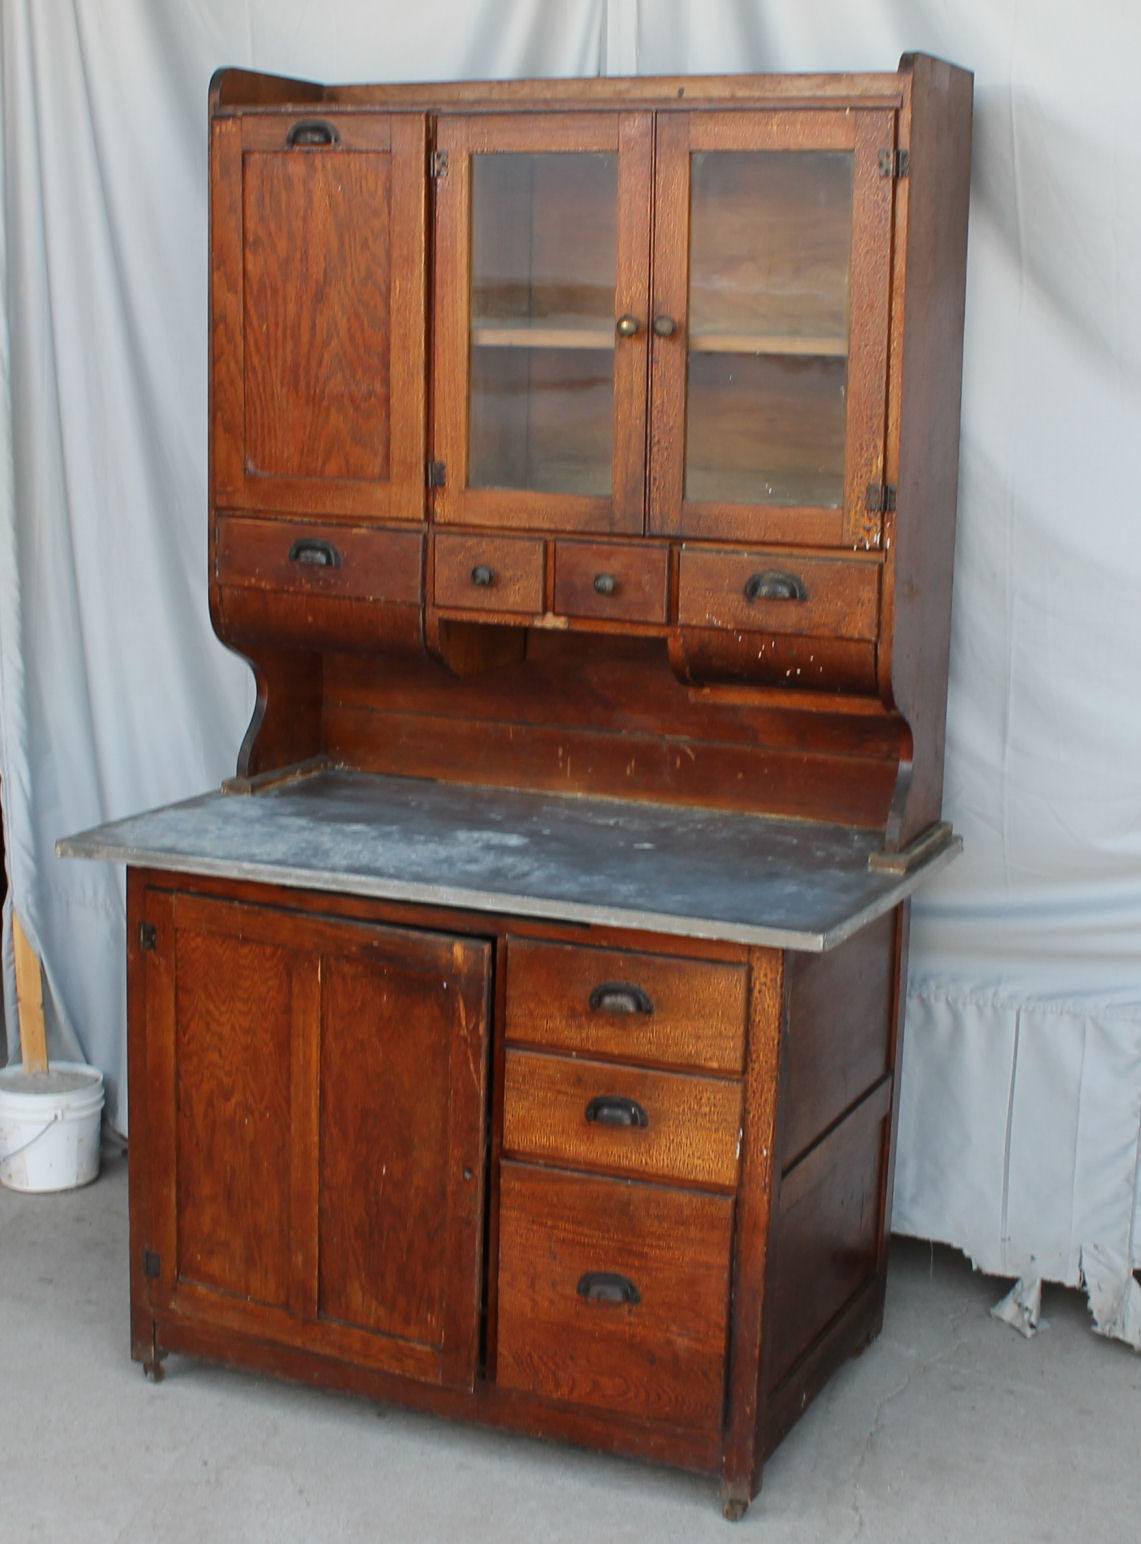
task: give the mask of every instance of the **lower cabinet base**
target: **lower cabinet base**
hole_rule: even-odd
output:
[[[472,1389],[434,1387],[351,1363],[218,1330],[209,1323],[156,1319],[152,1334],[134,1345],[132,1354],[150,1377],[163,1378],[167,1356],[185,1356],[306,1386],[332,1390],[455,1422],[478,1423],[534,1439],[570,1443],[590,1450],[721,1479],[720,1498],[727,1519],[738,1521],[761,1488],[762,1464],[842,1363],[863,1351],[880,1332],[883,1312],[883,1286],[876,1280],[858,1294],[800,1364],[770,1396],[760,1422],[760,1440],[751,1474],[730,1480],[724,1477],[725,1444],[721,1430],[704,1432],[548,1400],[477,1378]]]
[[[905,910],[881,917],[823,955],[459,912],[223,879],[131,870],[129,881],[130,1166],[132,1354],[156,1380],[172,1352],[718,1478],[726,1517],[740,1517],[758,1488],[764,1459],[837,1367],[878,1333],[883,1307]]]

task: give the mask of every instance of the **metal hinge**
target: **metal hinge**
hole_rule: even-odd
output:
[[[878,153],[878,164],[881,177],[903,178],[909,174],[909,152],[905,147],[895,149],[881,149]]]
[[[153,923],[141,922],[139,928],[139,935],[140,947],[145,951],[154,951],[157,946],[157,928]]]
[[[158,1279],[161,1274],[161,1257],[158,1253],[144,1248],[142,1262],[143,1274],[146,1279]]]
[[[868,512],[880,514],[896,510],[896,486],[887,484],[867,484],[865,508]]]
[[[446,463],[442,461],[428,461],[427,466],[427,487],[432,488],[443,488],[446,484]]]
[[[430,176],[434,179],[441,180],[447,177],[448,171],[448,150],[436,150],[431,153],[429,165]]]

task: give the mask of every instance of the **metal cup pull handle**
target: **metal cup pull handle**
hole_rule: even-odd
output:
[[[586,1107],[585,1117],[588,1122],[614,1127],[637,1128],[647,1129],[650,1123],[648,1113],[640,1103],[627,1097],[612,1095],[602,1095],[592,1098]]]
[[[577,1286],[578,1295],[591,1302],[620,1305],[624,1304],[635,1305],[641,1302],[641,1295],[635,1283],[627,1277],[618,1273],[603,1271],[588,1271],[582,1275]]]
[[[805,601],[808,596],[807,587],[799,576],[786,571],[769,570],[751,574],[744,588],[746,600],[788,600]]]
[[[295,540],[289,551],[288,562],[318,567],[337,568],[342,567],[342,557],[338,548],[332,543],[326,540],[306,537]]]
[[[286,137],[286,147],[317,147],[338,145],[340,138],[339,132],[334,125],[324,120],[303,120],[292,125]]]
[[[626,982],[605,982],[596,986],[590,994],[589,1005],[591,1011],[615,1014],[639,1014],[650,1015],[654,1012],[652,999],[640,986]]]

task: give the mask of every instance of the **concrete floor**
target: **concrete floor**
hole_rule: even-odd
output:
[[[85,1544],[324,1544],[328,1541],[447,1541],[692,1544],[754,1538],[777,1544],[865,1540],[867,1544],[1098,1540],[1098,1544],[1134,1544],[1141,1535],[1141,1357],[1092,1334],[1084,1304],[1075,1293],[1048,1289],[1043,1309],[1051,1327],[1029,1342],[988,1315],[1005,1284],[978,1276],[953,1252],[901,1240],[895,1245],[885,1331],[875,1346],[841,1372],[769,1461],[762,1493],[736,1529],[721,1519],[715,1482],[434,1420],[171,1358],[163,1384],[149,1385],[127,1352],[127,1166],[115,1153],[93,1187],[49,1197],[0,1190],[0,1542],[79,1541]]]

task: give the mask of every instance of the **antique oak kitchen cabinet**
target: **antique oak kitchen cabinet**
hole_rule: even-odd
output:
[[[153,1377],[168,1353],[192,1354],[718,1475],[727,1516],[745,1511],[767,1454],[836,1366],[875,1335],[882,1316],[909,893],[958,848],[940,810],[957,459],[971,76],[943,62],[909,55],[892,74],[327,87],[225,70],[211,90],[210,604],[217,635],[251,662],[258,702],[232,778],[221,791],[66,840],[62,851],[128,863],[132,1349]]]

